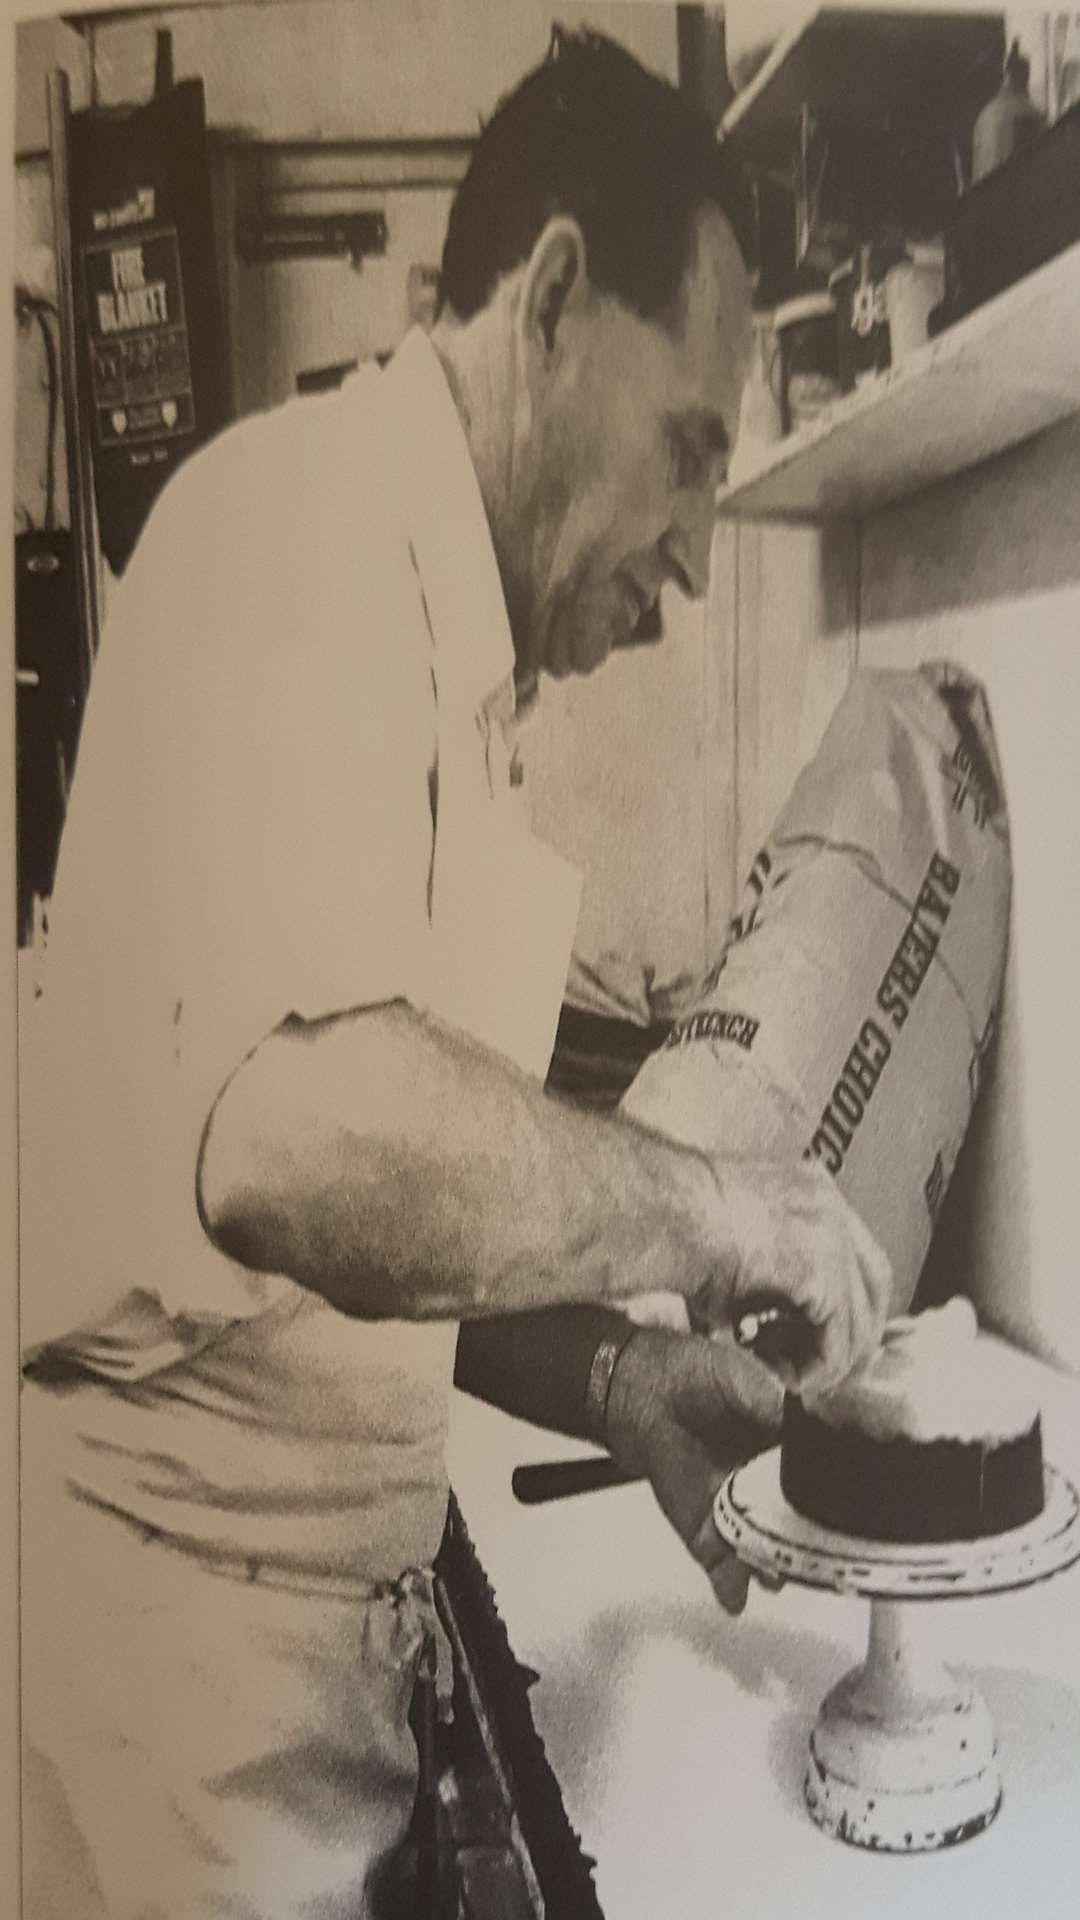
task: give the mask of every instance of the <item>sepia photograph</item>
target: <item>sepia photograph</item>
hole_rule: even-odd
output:
[[[16,1769],[11,1911],[25,1920],[918,1920],[1068,1920],[1080,1902],[1080,1124],[1080,10],[757,0],[194,0],[71,11],[16,0],[8,26],[12,310],[0,341],[15,542],[9,601],[12,1225],[10,1739]]]

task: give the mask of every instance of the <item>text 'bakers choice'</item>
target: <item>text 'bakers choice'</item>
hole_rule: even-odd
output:
[[[106,335],[169,324],[167,282],[162,279],[147,282],[143,246],[134,246],[112,251],[110,257],[112,289],[95,293],[100,333]]]
[[[903,1027],[938,946],[961,876],[959,870],[940,854],[933,855],[909,921],[876,994],[877,1006],[897,1031]],[[866,1019],[842,1069],[804,1158],[820,1159],[831,1174],[838,1174],[893,1047],[883,1024],[874,1018]]]
[[[820,1159],[832,1174],[838,1174],[894,1045],[887,1028],[902,1029],[935,954],[961,880],[960,870],[939,853],[933,855],[907,924],[877,990],[876,1009],[886,1018],[866,1017],[840,1071],[804,1158]],[[707,1007],[674,1024],[665,1043],[667,1049],[715,1039],[730,1042],[750,1053],[760,1029],[761,1021],[744,1013]]]

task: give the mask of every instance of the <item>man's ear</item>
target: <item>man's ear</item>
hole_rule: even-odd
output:
[[[518,314],[523,346],[531,353],[539,352],[549,359],[557,352],[559,327],[567,314],[579,308],[587,298],[589,290],[584,236],[578,222],[567,216],[557,216],[547,223],[536,242],[526,268]]]

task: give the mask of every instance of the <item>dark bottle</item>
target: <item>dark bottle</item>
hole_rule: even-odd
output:
[[[1032,138],[1046,126],[1045,116],[1029,96],[1030,63],[1020,50],[1019,42],[1014,40],[1006,60],[1001,87],[979,114],[974,125],[972,156],[972,182],[977,182],[1008,160],[1019,146]]]

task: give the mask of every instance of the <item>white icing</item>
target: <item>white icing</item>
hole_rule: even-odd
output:
[[[1038,1406],[1012,1355],[979,1333],[975,1313],[968,1301],[956,1298],[943,1307],[890,1322],[877,1353],[840,1386],[821,1396],[806,1396],[807,1410],[830,1425],[856,1427],[867,1436],[879,1439],[902,1437],[923,1442],[945,1439],[1002,1441],[1028,1431],[1038,1414]]]

